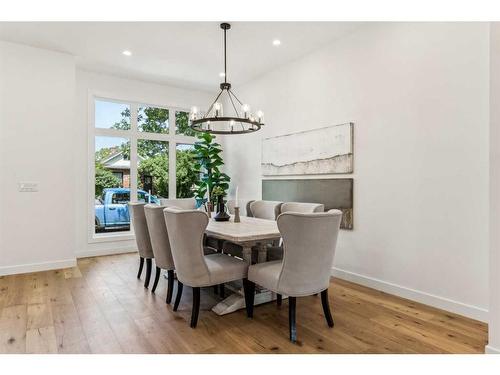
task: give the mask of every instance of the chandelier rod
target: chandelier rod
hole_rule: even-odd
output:
[[[231,96],[229,89],[228,91],[229,97],[234,110],[237,117],[238,116],[239,118],[239,115],[238,110],[237,110],[233,100]]]
[[[206,118],[209,114],[215,104],[223,92],[224,91],[222,88],[221,90],[215,99],[210,106],[208,110],[204,115],[203,118]]]
[[[239,115],[233,100],[232,98],[231,91],[229,90],[227,90],[229,95],[228,95],[232,104],[232,105],[237,117],[239,117]],[[241,121],[239,123],[243,130],[244,130],[244,127]]]
[[[224,32],[224,83],[227,83],[227,53],[226,48],[227,50],[226,43],[226,34],[227,28],[225,27],[223,28]]]
[[[228,91],[230,91],[230,92],[239,103],[240,105],[244,105],[243,104],[234,93],[233,91],[229,89]]]
[[[233,108],[235,107],[234,103],[232,99],[232,95],[239,103],[239,104],[243,106],[243,104],[234,93],[232,90],[228,89],[229,96],[233,104]],[[239,122],[239,123],[243,130],[245,130],[244,126],[242,122]]]

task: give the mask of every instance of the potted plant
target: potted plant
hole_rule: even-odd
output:
[[[229,220],[230,216],[226,211],[225,203],[224,198],[226,196],[226,192],[219,186],[217,186],[212,190],[212,195],[213,199],[217,202],[217,206],[216,215],[213,220],[220,221],[225,221]]]
[[[195,158],[196,162],[196,171],[201,177],[199,181],[195,183],[195,198],[197,201],[198,207],[210,202],[213,208],[217,203],[218,197],[222,194],[222,199],[226,196],[229,185],[230,177],[226,174],[221,172],[220,168],[224,163],[221,156],[222,150],[219,143],[214,142],[215,136],[208,133],[201,133],[197,135],[199,141],[195,142],[194,147],[196,154]],[[217,196],[214,196],[214,189],[219,188]]]

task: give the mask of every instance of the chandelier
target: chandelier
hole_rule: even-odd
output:
[[[220,91],[206,112],[199,112],[198,107],[192,107],[189,117],[190,121],[190,126],[194,131],[216,134],[242,134],[256,132],[264,125],[263,120],[263,112],[259,110],[255,115],[250,111],[250,106],[241,102],[231,89],[231,85],[227,80],[227,64],[226,41],[226,32],[232,26],[228,23],[222,23],[220,26],[224,34],[224,82],[220,84]],[[225,98],[229,110],[225,115],[222,102]]]

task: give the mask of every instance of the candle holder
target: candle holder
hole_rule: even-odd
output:
[[[239,223],[241,221],[240,218],[240,208],[238,207],[234,207],[234,221],[235,223]]]
[[[212,204],[211,202],[207,202],[207,213],[209,218],[211,218]]]

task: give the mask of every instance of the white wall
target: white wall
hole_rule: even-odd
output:
[[[67,267],[75,264],[74,170],[72,142],[74,138],[74,111],[75,65],[73,56],[4,42],[0,42],[0,247],[0,275],[45,269]],[[39,191],[34,193],[19,193],[17,184],[22,181],[39,183]]]
[[[490,246],[489,269],[489,324],[488,328],[489,336],[489,341],[486,351],[492,353],[500,353],[500,23],[495,22],[490,24]]]
[[[235,185],[239,185],[241,198],[259,198],[261,194],[261,138],[351,121],[355,123],[354,230],[341,232],[335,263],[336,275],[416,300],[483,320],[487,320],[488,292],[488,69],[489,52],[488,24],[468,23],[429,24],[387,23],[370,25],[320,50],[235,89],[240,99],[265,112],[266,129],[253,135],[227,137],[224,141],[226,169]]]
[[[99,255],[136,250],[135,240],[130,238],[118,241],[104,241],[97,242],[89,240],[88,213],[88,186],[87,181],[92,177],[87,174],[88,165],[89,93],[111,98],[134,101],[140,103],[162,105],[189,109],[192,105],[202,106],[209,102],[212,97],[211,93],[199,91],[182,89],[163,85],[158,85],[106,75],[77,70],[76,79],[77,84],[76,99],[76,111],[77,117],[75,154],[77,158],[76,162],[77,178],[75,199],[76,205],[77,257]]]
[[[150,104],[167,105],[184,108],[207,103],[212,96],[208,93],[182,89],[76,70],[73,56],[11,43],[0,42],[0,260],[0,275],[74,266],[76,257],[135,251],[135,242],[130,235],[128,240],[97,242],[89,241],[88,214],[88,105],[89,91],[104,96]],[[39,182],[39,193],[21,193],[17,191],[17,183],[22,181],[29,182]]]

